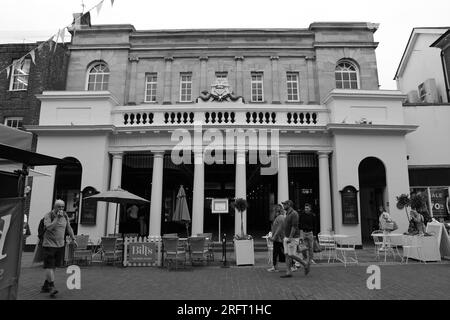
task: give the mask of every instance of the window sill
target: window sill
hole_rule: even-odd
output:
[[[27,89],[22,89],[18,90],[7,90],[10,92],[26,92],[29,90]]]
[[[193,104],[196,102],[192,101],[177,101],[176,104]]]
[[[250,104],[267,104],[267,101],[249,101]]]
[[[158,102],[156,101],[144,101],[143,104],[158,104]]]
[[[297,105],[304,104],[304,102],[302,101],[286,101],[283,103],[293,105]]]

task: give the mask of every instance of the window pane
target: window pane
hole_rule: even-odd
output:
[[[356,73],[351,73],[350,75],[350,79],[354,81],[358,80],[357,79],[357,77]]]

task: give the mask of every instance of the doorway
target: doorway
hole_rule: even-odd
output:
[[[371,233],[374,231],[379,229],[378,223],[379,213],[380,215],[379,208],[381,206],[385,207],[386,175],[385,166],[380,159],[373,157],[369,157],[361,161],[358,170],[359,177],[360,195],[361,225],[361,233],[363,242],[367,243],[372,242]]]

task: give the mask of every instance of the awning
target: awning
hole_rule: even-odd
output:
[[[25,164],[29,166],[46,166],[51,165],[66,164],[71,163],[64,160],[41,154],[33,152],[28,151],[0,143],[0,158],[9,160]]]
[[[0,144],[3,144],[21,149],[31,151],[32,141],[32,133],[21,130],[3,125],[0,124]]]

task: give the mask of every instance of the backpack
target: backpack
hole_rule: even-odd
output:
[[[46,230],[44,222],[44,218],[43,217],[40,221],[38,228],[38,237],[40,241],[43,241],[43,238]]]

